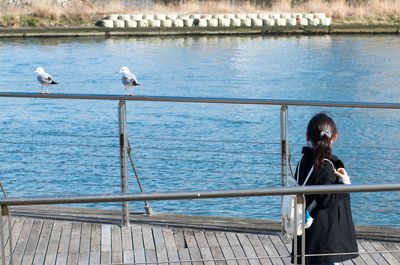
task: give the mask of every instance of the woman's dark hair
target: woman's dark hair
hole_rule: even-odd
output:
[[[332,151],[332,138],[336,137],[337,131],[336,125],[334,121],[331,117],[324,113],[317,113],[309,122],[307,128],[307,140],[311,142],[313,147],[314,153],[314,166],[318,169],[321,165],[324,158],[330,159]]]

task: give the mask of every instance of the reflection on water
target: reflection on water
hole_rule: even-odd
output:
[[[37,66],[43,66],[61,84],[52,88],[50,92],[71,93],[101,93],[120,94],[124,92],[116,70],[125,65],[135,72],[142,86],[137,89],[137,94],[214,97],[270,98],[313,100],[398,102],[400,98],[398,91],[400,60],[400,40],[394,36],[303,36],[287,37],[265,36],[226,37],[76,38],[0,39],[0,88],[4,91],[40,91],[34,73]],[[279,107],[138,102],[128,102],[128,127],[135,160],[147,191],[260,188],[279,185]],[[118,135],[116,102],[21,99],[0,99],[0,106],[0,176],[12,196],[66,193],[107,193],[119,191]],[[334,150],[343,160],[355,184],[384,183],[396,183],[400,172],[399,153],[399,116],[397,111],[384,110],[289,107],[290,141],[294,164],[298,161],[308,119],[318,111],[325,110],[337,120],[340,136]],[[280,198],[252,198],[188,202],[158,202],[153,207],[155,211],[267,218],[278,219]],[[379,217],[381,225],[400,227],[400,199],[397,193],[352,194],[355,219],[358,224],[370,224]],[[133,209],[140,211],[142,204],[133,204]],[[372,206],[364,201],[375,201]]]

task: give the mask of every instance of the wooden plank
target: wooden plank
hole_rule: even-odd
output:
[[[113,225],[111,230],[112,236],[111,247],[112,255],[111,259],[112,263],[122,263],[123,259],[122,242],[122,238],[121,231],[120,227],[114,226]]]
[[[400,264],[400,250],[396,248],[395,243],[389,242],[382,242],[381,244],[389,251],[394,251],[392,252],[391,253],[395,259],[396,259],[399,264]]]
[[[249,261],[248,261],[245,253],[235,233],[228,232],[230,233],[226,233],[226,236],[230,245],[239,265],[249,265]]]
[[[136,249],[144,249],[143,236],[142,232],[141,227],[137,226],[132,226],[131,229],[132,236],[133,242],[133,248]]]
[[[284,256],[282,258],[284,264],[289,264],[291,260],[291,258],[287,257],[288,256],[290,256],[290,253],[279,236],[269,236],[270,239],[273,245],[276,249],[278,252],[280,256]],[[286,256],[286,259],[285,257]]]
[[[134,257],[135,263],[142,264],[146,262],[146,260],[144,248],[143,236],[141,227],[137,226],[132,226],[131,229],[133,243],[134,253]]]
[[[163,233],[162,228],[158,227],[153,227],[152,230],[152,232],[154,239],[155,248],[157,249],[161,249],[166,248],[166,246]]]
[[[78,263],[80,265],[85,265],[89,264],[90,250],[91,227],[91,223],[82,223],[81,230],[81,234],[79,246]]]
[[[188,248],[178,248],[178,251],[180,262],[181,260],[180,264],[183,265],[192,265],[192,262],[189,260],[191,260]]]
[[[268,255],[268,254],[264,248],[261,241],[256,234],[248,234],[247,236],[256,253],[257,257],[260,257],[259,260],[262,265],[272,265],[272,263],[270,259],[266,258]]]
[[[50,238],[47,250],[46,252],[44,264],[47,265],[51,265],[55,264],[56,260],[57,252],[59,246],[61,235],[62,227],[62,223],[60,222],[55,221],[54,223],[53,221],[53,226],[51,231]]]
[[[358,240],[357,242],[360,254],[360,256],[368,265],[372,264],[373,265],[377,264],[370,254],[366,253],[366,251],[361,243],[361,240]]]
[[[17,243],[16,241],[16,246],[14,252],[14,256],[13,258],[14,264],[21,264],[22,259],[26,248],[30,233],[33,224],[33,220],[29,219],[25,220],[21,231],[20,238],[19,236]]]
[[[216,233],[215,234],[216,238],[220,246],[221,250],[228,265],[237,265],[238,263],[233,252],[232,248],[231,248],[225,234],[226,233],[218,232]]]
[[[263,245],[263,246],[267,253],[270,258],[273,265],[283,265],[284,263],[282,259],[283,258],[278,257],[279,255],[270,238],[268,235],[259,235],[259,238]]]
[[[187,248],[187,246],[185,240],[184,235],[182,230],[174,230],[174,238],[176,246],[178,250],[180,249]]]
[[[212,232],[205,232],[204,234],[206,239],[212,255],[215,261],[214,261],[216,265],[227,265],[224,255],[218,243],[218,241],[214,233]]]
[[[204,263],[206,265],[215,265],[214,258],[212,254],[209,246],[203,231],[194,231],[194,235],[201,254],[203,260],[205,260]]]
[[[251,265],[261,265],[260,261],[257,259],[257,255],[251,243],[246,234],[240,233],[239,234],[238,232],[237,237],[246,255],[249,260],[248,260]]]
[[[11,228],[11,235],[13,232],[13,227],[15,224],[15,218],[11,218],[11,220],[7,217],[9,216],[4,216],[3,221],[3,232],[5,248],[8,251],[9,247],[9,225]],[[10,255],[9,254],[7,251],[6,255]]]
[[[170,229],[163,229],[163,234],[167,250],[168,259],[169,263],[167,264],[172,265],[180,265],[178,252],[175,241],[173,233],[174,232]]]
[[[67,261],[67,265],[76,265],[78,262],[78,256],[80,245],[81,228],[82,230],[81,223],[79,223],[73,222],[72,225],[71,231],[70,244],[68,252]]]
[[[127,226],[123,226],[121,229],[122,237],[122,245],[123,259],[123,263],[134,263],[134,258],[133,245],[132,240],[131,227]]]
[[[101,227],[101,251],[100,260],[101,264],[111,264],[111,225],[105,224],[104,223]]]
[[[147,249],[155,249],[155,247],[152,230],[150,227],[142,227],[143,240],[144,248]]]
[[[34,256],[38,243],[43,224],[43,222],[44,221],[34,220],[33,224],[26,247],[25,251],[23,255],[22,263],[20,264],[25,265],[32,264]]]
[[[151,263],[155,264],[157,262],[156,251],[155,249],[145,249],[144,252],[145,250],[145,255],[146,263]]]
[[[20,218],[16,219],[15,218],[14,224],[12,228],[12,242],[13,244],[12,249],[12,253],[15,251],[18,240],[21,234],[22,229],[24,222],[24,220]],[[6,257],[6,264],[9,264],[10,262],[10,257],[8,254]],[[9,240],[5,246],[5,249],[9,250],[9,242],[10,244]],[[13,255],[13,260],[14,258],[14,254],[11,255]]]
[[[381,254],[377,253],[371,253],[370,256],[375,260],[377,264],[382,265],[388,265],[389,263],[385,260]],[[372,245],[369,241],[363,241],[365,240],[361,241],[360,242],[363,247],[364,247],[365,251],[370,252],[376,252],[375,248]]]
[[[193,231],[187,230],[184,231],[184,236],[186,244],[188,248],[191,260],[193,265],[201,265],[205,263],[201,261],[202,259],[202,257],[199,248],[195,239]]]
[[[35,254],[33,262],[34,265],[37,265],[44,264],[45,260],[45,256],[48,246],[50,239],[51,232],[53,227],[53,222],[51,221],[45,221],[41,232],[37,248]]]
[[[56,264],[59,265],[65,265],[67,262],[67,258],[71,234],[72,224],[70,223],[64,223],[62,227],[61,236],[59,246],[57,253]]]
[[[209,232],[205,231],[205,236],[209,246],[212,247],[218,247],[220,246],[216,237],[215,233],[213,232]]]
[[[388,250],[379,242],[375,241],[369,241],[372,246],[373,246],[375,250],[380,252],[381,256],[385,259],[388,264],[396,264],[397,262],[396,258],[391,254],[393,253],[384,252]]]
[[[101,254],[101,232],[102,226],[99,224],[92,224],[91,231],[90,253],[89,258],[89,264],[100,264]]]

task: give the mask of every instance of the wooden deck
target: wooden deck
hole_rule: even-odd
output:
[[[82,222],[63,220],[53,220],[58,217],[42,219],[43,218],[22,217],[21,211],[14,210],[14,214],[21,217],[13,217],[12,228],[13,252],[14,264],[134,264],[203,265],[255,265],[278,264],[290,264],[288,256],[289,254],[290,244],[286,244],[279,235],[272,233],[237,232],[199,229],[179,227],[171,227],[166,225],[146,224],[145,222],[135,223],[129,227],[121,227],[113,223],[89,222]],[[342,264],[400,264],[400,241],[382,241],[359,239],[358,244],[362,254],[356,259]],[[6,246],[6,253],[9,253],[9,243],[7,226],[5,226]],[[10,259],[9,254],[6,259],[7,264]]]

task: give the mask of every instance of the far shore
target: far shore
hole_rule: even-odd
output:
[[[399,34],[400,30],[400,25],[374,25],[352,24],[344,25],[316,26],[274,26],[252,27],[230,27],[224,28],[220,27],[212,28],[208,27],[202,28],[114,28],[92,27],[40,27],[18,28],[0,28],[0,38],[17,38],[40,37],[79,37],[92,36],[115,37],[119,36],[123,37],[136,36],[170,36],[229,35],[318,35],[341,34]]]

